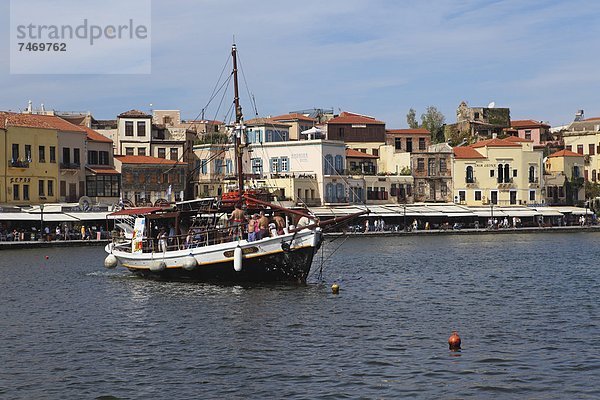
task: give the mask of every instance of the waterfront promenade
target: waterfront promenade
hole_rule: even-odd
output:
[[[92,246],[103,246],[109,243],[109,241],[105,239],[100,240],[69,240],[47,241],[0,241],[0,250],[24,249],[45,248],[73,247]]]

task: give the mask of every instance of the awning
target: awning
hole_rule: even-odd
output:
[[[537,211],[543,216],[549,216],[547,217],[554,216],[562,216],[565,214],[563,214],[559,211],[555,209],[549,208],[537,208]]]
[[[121,173],[115,169],[113,168],[107,168],[93,167],[95,168],[89,167],[85,168],[94,174],[101,175],[120,175]]]
[[[96,220],[105,220],[110,213],[111,212],[86,212],[82,213],[69,213],[69,215],[81,221]]]
[[[0,213],[0,220],[7,221],[40,221],[40,214],[18,213]],[[44,220],[46,220],[46,214],[44,214]]]

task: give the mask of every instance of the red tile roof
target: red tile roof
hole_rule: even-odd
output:
[[[455,158],[460,159],[485,159],[486,157],[481,154],[474,149],[475,148],[470,147],[466,146],[468,147],[457,147],[453,148],[454,156]]]
[[[114,142],[110,139],[91,129],[85,126],[81,126],[81,128],[85,131],[87,135],[87,139],[90,141],[109,143],[113,143]]]
[[[504,139],[503,139],[493,138],[495,139],[490,139],[479,141],[469,146],[473,148],[490,147],[520,147],[521,145],[515,142]]]
[[[371,154],[363,153],[363,152],[348,148],[347,150],[346,148],[346,157],[349,158],[366,158],[377,159],[380,157]]]
[[[116,175],[120,174],[120,172],[111,167],[86,167],[88,170],[95,174],[108,175]]]
[[[151,118],[151,116],[144,112],[139,110],[132,109],[132,110],[127,111],[122,113],[117,116],[120,118]]]
[[[430,135],[430,133],[427,129],[421,128],[417,128],[413,129],[396,129],[386,130],[386,133],[395,134],[425,134]]]
[[[529,140],[516,136],[509,136],[504,139],[505,140],[516,143],[525,143],[523,142],[529,143],[533,143],[533,140]]]
[[[327,124],[372,124],[381,125],[385,123],[376,119],[372,117],[347,112],[343,112],[338,116],[333,118],[327,121]]]
[[[130,155],[115,155],[114,158],[125,164],[158,164],[173,165],[177,164],[182,165],[188,164],[187,163],[155,157],[150,156]]]
[[[277,121],[282,121],[299,120],[313,122],[317,122],[317,120],[299,113],[289,113],[291,114],[286,114],[273,117],[270,119]]]
[[[516,128],[538,127],[550,128],[550,126],[540,121],[533,120],[529,119],[525,120],[515,120],[511,121],[511,127]]]
[[[548,156],[548,158],[567,157],[584,157],[584,155],[583,154],[579,154],[569,150],[564,149],[566,150],[561,150],[552,154]]]
[[[0,112],[0,128],[3,129],[7,126],[24,127],[46,129],[69,132],[73,132],[86,133],[80,126],[75,125],[56,116],[48,115],[26,114],[7,112]]]

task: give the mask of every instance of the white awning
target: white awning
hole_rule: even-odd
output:
[[[562,216],[565,214],[563,214],[558,210],[551,208],[537,208],[537,211],[543,216]]]
[[[106,219],[107,215],[111,213],[112,212],[85,212],[81,213],[69,213],[69,217],[70,215],[78,220],[84,221],[91,220],[102,220]]]
[[[0,220],[9,221],[9,220],[16,221],[40,221],[40,214],[18,213],[0,213]],[[44,215],[44,219],[46,219],[46,215]]]

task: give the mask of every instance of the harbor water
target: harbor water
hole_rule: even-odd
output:
[[[101,247],[19,250],[8,250],[0,252],[0,399],[48,399],[275,398],[300,399],[381,398],[489,398],[600,399],[600,302],[599,233],[534,234],[362,238],[338,239],[326,244],[313,265],[313,273],[306,286],[221,286],[147,281],[134,277],[124,270],[105,270],[102,266],[104,255]],[[447,341],[453,329],[463,338],[461,351],[449,351]],[[330,292],[334,281],[342,288],[337,296]],[[323,261],[323,281],[316,279]]]

